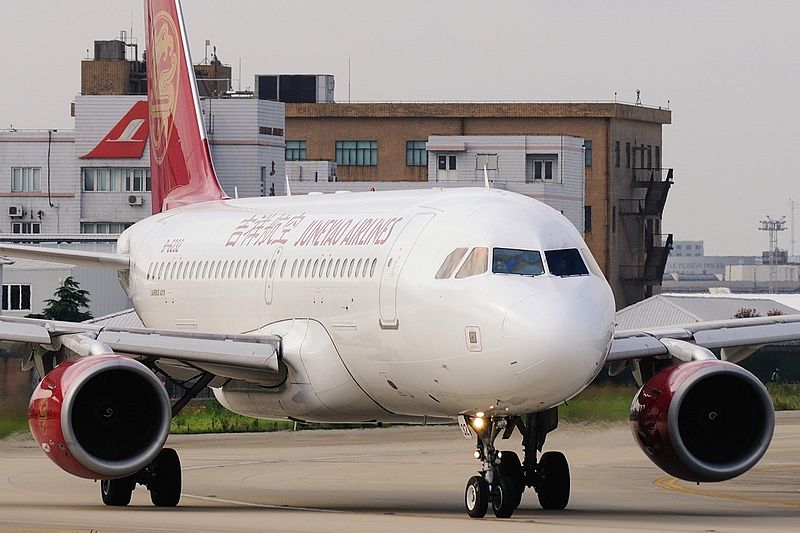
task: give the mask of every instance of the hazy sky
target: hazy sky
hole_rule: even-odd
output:
[[[184,10],[194,62],[203,59],[206,38],[218,47],[219,58],[233,67],[237,79],[241,57],[243,88],[252,87],[254,73],[330,73],[336,75],[336,100],[348,100],[348,57],[352,65],[352,101],[612,100],[616,91],[622,101],[634,101],[637,87],[645,105],[668,105],[673,111],[673,124],[664,128],[663,165],[675,167],[675,183],[666,207],[663,229],[679,239],[703,239],[707,254],[757,254],[767,247],[767,234],[756,229],[764,215],[789,217],[788,198],[800,199],[800,102],[800,32],[800,2],[711,1],[636,2],[417,0],[389,1],[238,1],[184,0]],[[0,48],[4,55],[0,110],[0,128],[73,128],[68,105],[80,89],[80,63],[97,39],[110,39],[131,28],[143,46],[142,2],[138,0],[3,0],[0,21]],[[790,231],[780,235],[781,246],[789,249]]]

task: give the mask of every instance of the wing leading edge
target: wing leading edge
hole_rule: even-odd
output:
[[[101,252],[93,252],[73,250],[9,244],[2,243],[0,247],[0,255],[6,255],[14,257],[69,264],[88,267],[102,268],[120,271],[130,270],[130,259],[127,255]]]
[[[763,317],[701,322],[683,325],[629,330],[620,330],[615,333],[611,349],[607,359],[607,363],[615,363],[637,359],[674,355],[674,344],[670,340],[683,341],[710,350],[721,349],[721,359],[736,362],[741,361],[763,345],[793,340],[800,340],[800,315],[781,315],[770,317]]]
[[[48,353],[71,352],[67,358],[112,354],[128,356],[158,367],[170,374],[163,366],[173,370],[177,368],[197,372],[207,372],[219,378],[237,379],[262,384],[272,384],[285,378],[285,368],[281,361],[281,337],[266,335],[232,335],[153,330],[142,328],[111,328],[90,324],[6,317],[0,317],[0,346],[19,353],[31,353],[28,367],[36,365],[35,357]],[[49,371],[45,368],[37,368],[41,373]]]

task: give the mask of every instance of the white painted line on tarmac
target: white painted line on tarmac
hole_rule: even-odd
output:
[[[345,511],[328,509],[301,507],[286,505],[268,504],[264,504],[219,498],[215,497],[211,497],[182,493],[182,497],[190,498],[205,501],[223,503],[242,506],[259,508],[313,512],[328,513],[345,513]]]

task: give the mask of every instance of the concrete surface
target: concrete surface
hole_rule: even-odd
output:
[[[132,532],[137,531],[334,531],[382,531],[425,532],[497,530],[508,531],[800,531],[800,413],[779,413],[775,438],[767,455],[755,469],[735,480],[719,484],[696,485],[670,479],[649,462],[634,443],[626,424],[567,424],[549,436],[546,448],[565,451],[572,470],[572,495],[567,511],[541,511],[534,492],[526,492],[521,507],[511,519],[497,520],[490,511],[484,520],[468,519],[463,509],[464,485],[479,465],[471,456],[475,445],[462,437],[457,427],[404,428],[171,437],[169,445],[179,450],[184,472],[184,491],[179,508],[155,509],[146,490],[138,487],[128,508],[105,508],[100,501],[98,484],[64,474],[38,450],[32,441],[18,437],[0,441],[0,532],[52,533],[70,531]],[[519,449],[517,434],[500,448]]]

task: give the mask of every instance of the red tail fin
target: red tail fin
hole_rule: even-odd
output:
[[[151,165],[153,213],[188,204],[227,198],[218,182],[212,161],[199,106],[199,100],[193,68],[188,48],[180,0],[145,0],[145,23],[148,81],[150,159]]]

